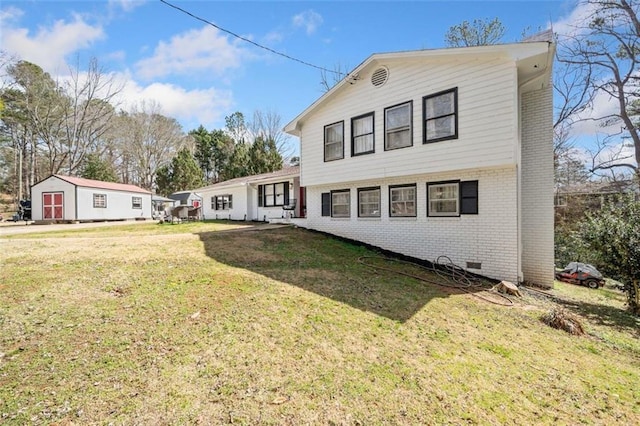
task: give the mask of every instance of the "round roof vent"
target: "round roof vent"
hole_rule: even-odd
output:
[[[379,68],[374,71],[371,77],[371,81],[372,85],[376,87],[380,87],[386,83],[388,79],[389,72],[387,68],[383,66]]]

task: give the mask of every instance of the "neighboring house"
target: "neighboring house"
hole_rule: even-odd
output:
[[[166,217],[171,215],[171,208],[175,205],[176,201],[175,200],[157,195],[153,195],[152,198],[153,214],[153,218],[162,219]]]
[[[60,175],[53,175],[33,185],[31,189],[32,199],[32,220],[43,223],[49,222],[98,221],[137,219],[151,219],[152,211],[151,192],[133,185],[114,183]]]
[[[299,166],[292,166],[273,172],[233,179],[194,190],[203,196],[203,215],[205,219],[255,220],[262,221],[292,217],[304,217],[304,188],[300,188],[299,181]]]
[[[444,254],[463,268],[493,278],[552,286],[554,277],[552,96],[551,71],[555,48],[551,41],[533,41],[511,44],[373,54],[344,79],[317,100],[285,127],[285,132],[299,137],[301,142],[301,183],[306,189],[307,219],[294,221],[297,225],[360,241],[408,256],[433,261]]]
[[[203,199],[201,195],[193,191],[180,191],[169,195],[168,199],[174,200],[174,205],[171,211],[171,215],[177,218],[184,219],[190,218],[197,219],[202,219],[202,209]]]

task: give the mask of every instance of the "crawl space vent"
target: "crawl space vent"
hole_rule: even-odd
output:
[[[389,73],[388,69],[385,67],[380,67],[374,71],[371,77],[371,82],[373,86],[378,87],[382,86],[383,85],[387,82]]]

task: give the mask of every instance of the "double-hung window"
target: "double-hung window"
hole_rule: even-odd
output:
[[[212,197],[212,208],[215,210],[228,210],[232,209],[232,194],[223,194],[225,195],[220,195]]]
[[[350,217],[350,190],[331,191],[331,217]]]
[[[380,217],[380,191],[381,193],[379,186],[374,188],[362,188],[358,189],[358,217]]]
[[[107,198],[106,194],[100,194],[94,193],[93,196],[93,207],[96,208],[106,208],[107,206],[106,201],[107,203]]]
[[[462,214],[478,214],[478,180],[474,181],[455,181],[432,183],[427,183],[427,206],[428,216],[458,216]]]
[[[423,97],[423,112],[424,124],[423,129],[424,143],[434,142],[451,139],[456,139],[458,136],[458,116],[457,93],[457,88],[455,88],[427,96]]]
[[[351,152],[353,156],[375,152],[374,139],[374,113],[373,112],[351,119],[351,132],[352,136],[351,145]]]
[[[132,208],[135,209],[142,209],[142,197],[134,197],[136,196],[132,197]]]
[[[324,127],[324,161],[330,161],[344,158],[344,120],[336,123],[328,125]]]
[[[385,150],[389,150],[412,146],[412,101],[390,107],[384,109],[385,117]]]
[[[410,185],[389,186],[389,193],[390,207],[389,214],[392,217],[416,217],[416,187],[415,183]]]
[[[289,181],[262,185],[258,185],[258,207],[265,207],[284,206],[289,204]]]

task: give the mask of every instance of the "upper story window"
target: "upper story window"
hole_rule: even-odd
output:
[[[334,191],[331,192],[331,217],[350,217],[350,190],[346,190]]]
[[[351,119],[351,131],[352,135],[351,146],[352,157],[353,156],[369,153],[373,153],[375,151],[374,138],[374,113],[373,112]]]
[[[94,193],[93,196],[93,207],[96,208],[106,208],[107,206],[106,202],[107,198],[106,194],[98,194]]]
[[[374,188],[358,188],[358,217],[380,217],[380,191],[381,193],[379,186]]]
[[[412,146],[412,106],[413,102],[411,101],[384,109],[385,119],[385,150],[388,150]]]
[[[391,217],[416,217],[416,187],[415,183],[410,185],[389,186],[389,191],[390,209],[389,213]]]
[[[132,197],[132,208],[135,209],[142,209],[142,197],[134,197],[136,196]]]
[[[344,120],[336,123],[328,125],[324,127],[324,161],[330,161],[344,158]]]
[[[451,139],[456,139],[458,136],[458,116],[457,93],[457,88],[448,90],[431,95],[423,97],[424,139],[424,143],[434,142]]]

